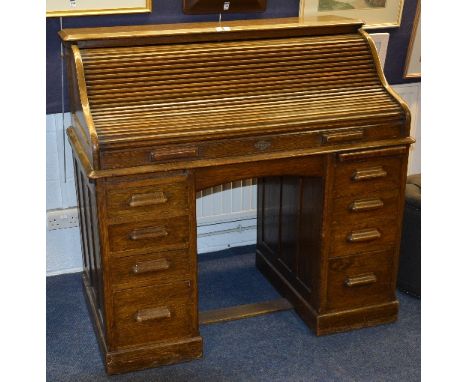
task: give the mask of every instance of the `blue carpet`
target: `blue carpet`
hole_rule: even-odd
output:
[[[106,376],[82,292],[80,274],[70,274],[47,278],[47,381],[142,381],[236,381],[416,381],[420,381],[420,300],[399,293],[400,307],[399,320],[393,324],[316,338],[293,311],[288,311],[225,323],[201,326],[201,334],[204,339],[204,358],[196,361],[110,377]],[[199,255],[199,303],[202,310],[263,301],[277,297],[277,293],[255,268],[254,247],[242,247],[214,253]]]

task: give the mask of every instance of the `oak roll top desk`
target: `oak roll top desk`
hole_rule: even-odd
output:
[[[202,355],[202,340],[199,331],[195,194],[198,190],[236,180],[258,177],[258,230],[256,266],[288,301],[309,327],[319,335],[395,321],[399,310],[395,292],[408,151],[413,139],[409,136],[410,118],[408,107],[386,83],[374,45],[359,21],[321,16],[311,20],[285,19],[207,23],[61,30],[60,35],[65,46],[69,82],[72,125],[67,131],[73,150],[83,257],[83,285],[108,374],[117,373],[197,358]]]

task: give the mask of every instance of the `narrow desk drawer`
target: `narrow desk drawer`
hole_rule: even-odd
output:
[[[165,285],[140,288],[136,288],[114,293],[115,344],[118,348],[129,346],[192,336],[196,334],[195,296],[193,289],[189,281]]]
[[[123,289],[161,284],[191,279],[191,260],[186,250],[176,250],[163,252],[151,253],[140,255],[136,255],[120,258],[115,258],[112,262],[111,268],[112,276],[112,283],[115,289]]]
[[[192,138],[190,143],[165,145],[142,148],[137,148],[130,150],[124,148],[105,151],[101,153],[101,163],[102,169],[120,168],[181,161],[192,161],[204,159],[211,159],[254,155],[265,153],[271,153],[288,150],[309,149],[315,147],[324,147],[348,144],[352,142],[366,142],[400,137],[402,133],[400,125],[384,125],[380,124],[377,126],[341,128],[291,133],[290,127],[285,131],[272,131],[271,133],[249,138],[236,137],[236,138],[199,141]],[[179,141],[183,138],[179,137]]]
[[[188,187],[186,182],[174,182],[176,183],[159,184],[143,187],[138,187],[123,189],[112,189],[107,192],[107,214],[110,219],[125,217],[155,218],[167,216],[174,216],[187,213],[188,207]]]
[[[399,190],[392,190],[390,191],[380,191],[374,192],[370,191],[362,194],[341,197],[334,201],[332,224],[335,226],[346,227],[350,227],[353,223],[378,219],[396,219],[400,213]]]
[[[364,194],[370,191],[387,190],[399,190],[403,179],[403,167],[406,156],[406,150],[404,153],[391,156],[383,156],[378,154],[387,152],[390,154],[394,152],[399,153],[394,149],[383,149],[359,152],[339,154],[335,171],[334,196],[339,197],[349,195]],[[358,155],[364,152],[366,155]],[[350,155],[347,158],[346,154]]]
[[[112,225],[108,226],[109,242],[111,252],[117,252],[135,250],[146,248],[149,249],[153,248],[161,250],[170,244],[184,243],[188,242],[189,232],[189,222],[188,215],[170,219],[164,219]]]
[[[392,276],[394,253],[394,249],[391,250],[354,255],[329,260],[328,274],[327,305],[327,310],[343,309],[366,306],[385,302],[394,299],[394,291],[392,288]]]
[[[397,219],[378,219],[376,220],[369,220],[357,221],[347,226],[340,225],[332,229],[332,239],[330,257],[338,257],[348,255],[352,253],[382,249],[383,247],[395,244],[400,227],[397,223]]]

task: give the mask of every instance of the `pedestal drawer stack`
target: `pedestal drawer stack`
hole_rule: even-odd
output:
[[[192,236],[196,228],[190,208],[195,199],[192,178],[183,171],[167,175],[150,175],[110,178],[104,181],[105,196],[102,210],[105,214],[106,225],[102,231],[107,237],[107,258],[111,260],[104,274],[105,281],[110,285],[111,302],[108,306],[107,319],[113,329],[106,339],[111,352],[125,352],[132,351],[132,347],[141,351],[142,346],[162,346],[169,345],[173,342],[188,340],[198,336],[197,277],[197,268]],[[112,363],[108,363],[108,368],[112,368]]]
[[[331,227],[331,242],[329,254],[326,308],[327,312],[379,305],[395,301],[395,280],[399,239],[403,198],[402,185],[406,176],[407,147],[402,147],[389,148],[336,154],[334,177],[334,197]]]

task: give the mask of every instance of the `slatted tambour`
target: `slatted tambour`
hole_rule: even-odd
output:
[[[159,141],[208,139],[249,134],[253,130],[258,133],[276,133],[286,129],[300,131],[328,125],[336,127],[358,127],[373,124],[405,124],[404,114],[400,105],[386,91],[382,85],[367,41],[360,33],[328,36],[214,43],[83,49],[81,53],[91,113],[101,146],[110,146],[124,142],[154,140]]]

